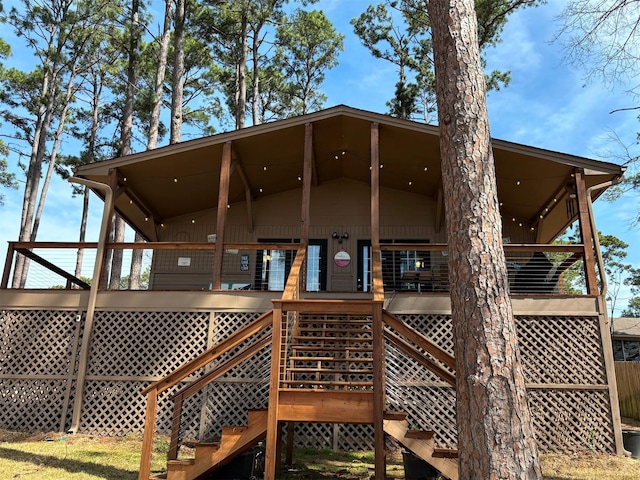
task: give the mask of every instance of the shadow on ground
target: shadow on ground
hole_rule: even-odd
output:
[[[52,456],[27,453],[8,448],[0,447],[0,459],[12,460],[12,461],[28,463],[29,467],[25,466],[23,471],[17,471],[13,478],[20,478],[23,476],[27,478],[39,478],[32,476],[37,472],[46,468],[54,468],[64,470],[71,473],[83,473],[92,474],[110,480],[131,480],[137,478],[137,472],[134,472],[98,463],[88,462],[70,459],[62,459]]]

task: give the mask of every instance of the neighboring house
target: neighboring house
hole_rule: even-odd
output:
[[[614,356],[615,361],[623,361],[640,362],[640,318],[614,318],[613,323],[612,339]]]
[[[154,430],[172,435],[168,478],[197,478],[266,436],[266,478],[273,478],[282,423],[287,423],[287,444],[350,449],[376,448],[376,476],[381,479],[385,433],[412,450],[450,478],[456,478],[455,368],[448,280],[447,244],[437,128],[342,106],[316,113],[190,141],[78,168],[75,174],[106,202],[99,243],[10,244],[0,291],[0,390],[1,428],[23,430],[67,430],[120,435],[146,428],[140,478],[149,478],[149,460]],[[503,236],[522,361],[537,440],[542,451],[623,452],[610,334],[599,284],[590,202],[623,177],[624,169],[619,165],[493,140],[498,192],[503,218]],[[144,248],[151,273],[148,291],[105,290],[103,260],[115,251]],[[143,244],[112,244],[105,237],[114,210],[148,241]],[[585,291],[580,295],[564,295],[560,288],[562,272],[577,261],[583,261]],[[219,448],[201,446],[194,461],[179,461],[179,447],[186,438],[222,437]],[[95,255],[95,272],[91,286],[77,279],[73,268],[76,249]],[[28,289],[8,289],[11,267],[21,254],[30,258]],[[69,282],[66,290],[33,288],[38,276],[53,271]],[[573,245],[553,245],[553,241],[573,222],[578,222],[583,241]],[[224,425],[248,425],[241,430]]]

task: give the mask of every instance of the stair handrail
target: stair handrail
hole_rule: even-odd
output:
[[[448,384],[454,387],[456,382],[455,377],[456,366],[455,357],[450,354],[424,335],[403,322],[394,315],[385,310],[383,313],[383,323],[390,328],[384,330],[384,336],[393,344],[402,351],[420,363]],[[424,356],[422,352],[393,332],[395,331],[448,367],[454,372],[452,373],[448,371],[429,358]]]
[[[173,408],[170,446],[168,454],[168,460],[175,460],[178,453],[183,401],[188,397],[199,391],[206,386],[215,381],[234,367],[251,357],[261,350],[271,342],[271,333],[267,333],[244,347],[229,358],[193,383],[184,387],[170,398],[173,403]]]
[[[151,461],[153,450],[153,442],[155,434],[155,425],[157,414],[158,395],[167,390],[194,373],[214,361],[252,336],[262,331],[273,324],[273,310],[270,310],[210,348],[204,352],[161,379],[153,383],[141,391],[141,395],[147,395],[147,401],[139,475],[137,480],[146,480],[150,477],[151,469]],[[181,404],[182,397],[179,397]]]
[[[140,392],[144,395],[147,394],[152,390],[156,389],[159,394],[174,386],[178,383],[215,360],[247,339],[272,324],[272,309],[245,326],[239,329],[228,337],[214,345],[198,356],[186,363],[163,378],[153,383]]]

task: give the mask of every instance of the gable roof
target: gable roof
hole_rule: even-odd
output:
[[[245,201],[247,187],[253,199],[301,187],[305,124],[313,124],[314,185],[342,177],[369,184],[370,144],[371,122],[379,123],[380,139],[381,186],[436,198],[441,184],[439,140],[437,127],[352,108],[342,105],[310,114],[219,134],[79,167],[75,172],[77,176],[104,183],[111,169],[117,168],[126,191],[116,201],[116,208],[128,221],[150,239],[154,238],[153,228],[143,217],[153,216],[158,222],[204,210],[216,208],[223,144],[232,142],[232,173],[230,181],[229,204]],[[575,169],[584,169],[588,187],[619,177],[625,170],[618,165],[492,139],[496,168],[499,197],[502,203],[503,217],[531,225],[537,224],[540,214],[569,194],[565,187]],[[571,222],[563,208],[557,219],[540,224],[540,242],[548,242],[557,235]]]

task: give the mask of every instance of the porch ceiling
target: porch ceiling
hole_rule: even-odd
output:
[[[341,106],[308,115],[225,133],[80,167],[76,171],[77,176],[107,184],[109,171],[117,168],[121,192],[116,201],[116,209],[149,239],[156,238],[152,218],[158,223],[174,218],[217,207],[219,179],[224,142],[232,143],[232,171],[230,181],[229,204],[246,201],[247,191],[253,199],[301,187],[305,130],[305,123],[313,124],[314,186],[342,177],[369,184],[370,133],[371,123],[378,122],[380,131],[380,186],[437,198],[441,180],[438,131],[435,127]],[[550,241],[573,219],[567,218],[564,202],[567,186],[576,167],[586,169],[587,187],[612,179],[623,172],[621,166],[495,140],[493,144],[499,194],[504,220],[537,226],[541,214],[546,218],[540,225],[541,241]],[[554,216],[544,209],[563,205]]]

